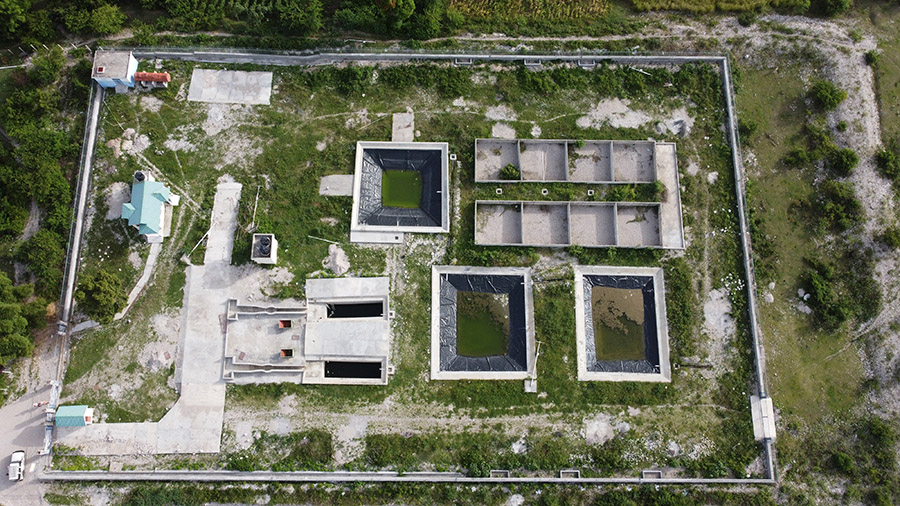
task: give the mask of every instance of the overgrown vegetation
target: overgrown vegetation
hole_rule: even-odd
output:
[[[78,60],[74,66],[66,67],[67,57],[58,47],[34,57],[34,66],[28,71],[18,69],[11,75],[16,87],[0,108],[0,118],[11,141],[0,149],[0,245],[12,246],[0,250],[16,252],[14,259],[24,262],[36,277],[36,293],[48,297],[56,297],[62,276],[62,267],[71,218],[71,194],[70,181],[73,177],[81,140],[82,126],[78,115],[69,113],[70,109],[84,110],[87,98],[90,61],[85,59]],[[32,202],[40,214],[30,219],[40,219],[40,228],[25,241],[21,241]]]

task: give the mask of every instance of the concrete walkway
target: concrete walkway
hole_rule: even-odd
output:
[[[125,308],[114,316],[114,320],[120,320],[125,316],[136,300],[149,280],[156,265],[157,260],[162,247],[162,243],[155,243],[150,245],[150,250],[141,276],[136,284],[129,294]]]
[[[83,427],[57,429],[57,443],[79,448],[84,455],[158,454],[179,453],[217,453],[220,448],[225,397],[225,385],[222,379],[222,363],[224,351],[224,334],[219,317],[225,313],[226,296],[222,291],[230,286],[230,263],[241,188],[241,184],[225,182],[218,185],[213,208],[205,261],[205,265],[188,267],[186,288],[183,330],[180,340],[181,357],[176,369],[176,383],[181,395],[171,410],[158,422],[132,423],[101,423]]]

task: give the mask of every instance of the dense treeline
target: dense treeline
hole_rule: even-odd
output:
[[[52,0],[38,3],[31,0],[0,0],[0,33],[8,41],[35,45],[52,42],[65,35],[106,36],[119,32],[125,25],[133,28],[136,42],[147,44],[154,43],[153,33],[170,30],[190,32],[208,30],[223,30],[236,34],[281,39],[311,36],[335,36],[353,31],[383,36],[416,39],[424,39],[454,34],[462,31],[499,32],[521,35],[541,35],[630,33],[639,30],[642,22],[626,15],[627,9],[605,0],[344,0],[329,2],[318,0],[143,0],[137,1],[83,0]],[[742,23],[768,10],[790,13],[833,16],[848,11],[852,0],[632,0],[631,5],[636,10],[680,10],[694,12],[726,11],[743,12]]]
[[[30,70],[16,69],[11,78],[12,91],[0,107],[4,143],[0,147],[0,235],[4,264],[9,265],[14,261],[22,262],[35,277],[37,293],[52,300],[58,292],[71,218],[72,191],[70,182],[74,178],[76,161],[80,152],[81,130],[80,120],[61,112],[72,108],[83,109],[87,98],[90,61],[84,58],[69,67],[67,57],[58,47],[35,57]],[[38,208],[37,229],[30,232],[26,240],[23,234],[32,204]]]

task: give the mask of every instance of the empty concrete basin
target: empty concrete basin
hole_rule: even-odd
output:
[[[572,203],[570,211],[571,231],[572,244],[587,246],[616,246],[615,229],[615,208],[613,204],[580,204]]]
[[[475,162],[475,177],[476,181],[495,181],[500,180],[500,170],[507,165],[511,164],[519,168],[518,143],[514,140],[482,139],[476,139],[475,150],[476,161]]]
[[[520,148],[520,162],[522,179],[526,181],[565,181],[567,176],[566,165],[566,148],[565,142],[561,141],[548,142],[544,141],[526,141],[522,140]]]
[[[588,140],[579,147],[574,143],[568,143],[568,159],[569,181],[576,182],[608,182],[613,181],[612,170],[610,163],[610,155],[612,142],[608,141],[593,142]]]
[[[523,240],[522,229],[522,220],[521,203],[508,203],[492,204],[476,203],[476,228],[475,235],[477,244],[522,244]]]
[[[655,143],[650,141],[637,141],[633,142],[617,142],[613,144],[613,171],[614,181],[626,183],[631,182],[654,182],[656,177],[654,155]]]
[[[523,203],[522,219],[523,239],[525,244],[534,245],[560,245],[564,246],[569,244],[568,204],[564,203],[560,204],[543,203],[539,204],[533,203]]]
[[[654,204],[636,205],[628,205],[618,204],[616,220],[618,236],[618,246],[629,247],[659,247],[661,243],[659,227],[659,218],[658,205]]]

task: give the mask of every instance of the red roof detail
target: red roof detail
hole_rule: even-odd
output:
[[[153,82],[171,82],[171,77],[169,73],[162,73],[140,72],[136,72],[134,76],[136,81]]]

